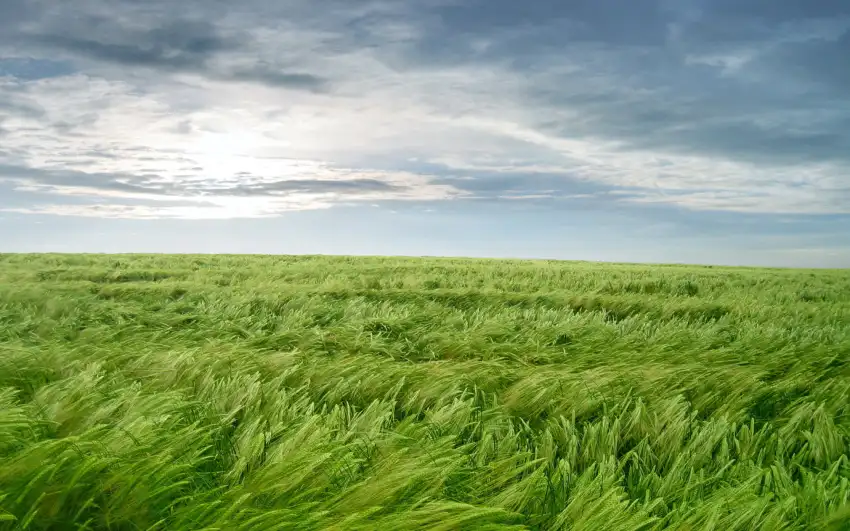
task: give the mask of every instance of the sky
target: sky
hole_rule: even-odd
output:
[[[0,252],[191,252],[469,256],[806,267],[850,267],[850,2],[844,0],[467,0],[73,0],[1,0],[0,5]]]

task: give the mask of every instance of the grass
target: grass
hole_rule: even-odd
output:
[[[850,272],[440,259],[208,256],[0,255],[0,529],[223,530],[320,529],[346,530],[465,529],[650,530],[848,529],[850,518]]]

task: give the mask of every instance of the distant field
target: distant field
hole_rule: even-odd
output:
[[[441,259],[209,256],[0,255],[0,529],[221,530],[402,530],[419,529],[708,530],[850,529],[850,272]]]

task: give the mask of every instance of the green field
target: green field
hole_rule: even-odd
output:
[[[703,529],[849,529],[850,520],[850,272],[443,259],[211,256],[0,255],[0,529],[249,530],[562,529],[566,530]]]

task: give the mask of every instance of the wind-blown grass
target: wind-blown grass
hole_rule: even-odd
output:
[[[615,265],[520,261],[300,257],[0,255],[0,529],[335,529],[339,530],[470,529],[846,529],[850,518],[850,272]]]

